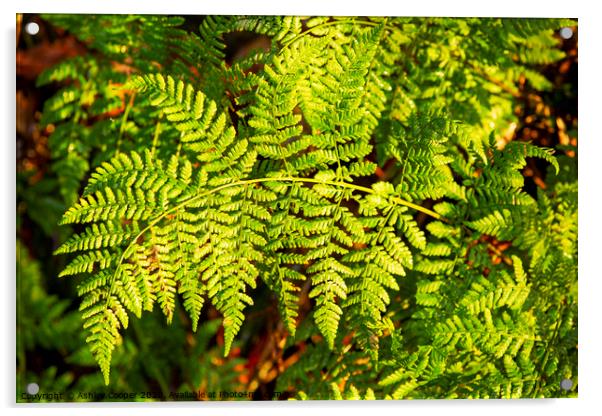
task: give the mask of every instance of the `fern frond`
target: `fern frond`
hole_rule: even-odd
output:
[[[47,102],[42,122],[55,128],[49,143],[65,201],[70,203],[60,223],[82,225],[55,253],[73,256],[60,275],[85,274],[77,289],[89,345],[108,385],[112,356],[130,319],[157,308],[169,325],[178,315],[179,301],[196,332],[206,306],[222,315],[224,355],[235,349],[235,340],[262,281],[277,304],[290,345],[303,346],[277,381],[277,388],[305,398],[347,398],[508,397],[548,395],[561,370],[569,375],[576,342],[575,320],[577,243],[576,184],[569,181],[577,169],[549,149],[514,140],[501,147],[500,133],[515,120],[516,81],[524,76],[537,88],[549,86],[534,65],[561,59],[558,43],[550,34],[563,21],[499,19],[428,19],[427,25],[414,18],[203,16],[197,33],[187,32],[182,18],[150,16],[99,16],[80,28],[71,16],[49,17],[72,32],[99,56],[72,59],[44,73],[38,83],[60,85],[58,93]],[[549,163],[546,190],[528,193],[522,171],[532,156]],[[230,35],[259,36],[258,47],[230,54]]]

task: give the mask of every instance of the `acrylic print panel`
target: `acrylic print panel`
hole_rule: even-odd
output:
[[[362,399],[542,398],[577,397],[577,21],[568,19],[240,16],[67,15],[17,15],[17,402]]]

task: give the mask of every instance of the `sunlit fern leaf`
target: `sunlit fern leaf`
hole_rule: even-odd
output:
[[[44,110],[44,122],[56,125],[50,143],[70,204],[62,223],[82,225],[56,252],[73,256],[60,275],[85,274],[78,289],[90,346],[108,384],[111,357],[129,320],[157,307],[168,323],[177,316],[179,301],[196,331],[207,303],[223,315],[224,353],[228,354],[262,283],[266,284],[293,345],[304,345],[297,361],[278,377],[277,387],[310,398],[391,398],[536,396],[559,390],[533,380],[543,374],[550,380],[569,371],[575,348],[576,184],[564,183],[567,172],[549,149],[513,140],[502,149],[496,145],[499,131],[514,120],[512,85],[524,71],[536,71],[535,63],[559,59],[557,44],[550,33],[560,22],[489,19],[429,19],[427,26],[413,18],[204,16],[198,36],[180,28],[183,19],[152,17],[102,17],[81,29],[61,16],[55,18],[98,52],[99,57],[71,60],[40,77],[40,83],[66,83]],[[551,187],[535,196],[525,192],[522,170],[531,156],[543,159],[561,175],[556,179],[545,178]],[[241,31],[262,35],[262,47],[229,57],[229,34]],[[151,60],[153,42],[158,45],[157,61]],[[93,169],[84,188],[81,183],[92,165]],[[141,31],[140,40],[127,29]],[[549,287],[553,280],[562,291]]]

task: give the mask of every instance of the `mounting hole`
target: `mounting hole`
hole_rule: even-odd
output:
[[[26,390],[27,394],[32,395],[34,395],[38,393],[40,389],[38,384],[36,383],[30,383],[26,386]]]
[[[39,31],[40,28],[38,24],[34,22],[29,22],[25,27],[25,31],[30,35],[36,35]]]
[[[573,30],[569,27],[565,27],[559,30],[561,31],[559,32],[560,36],[564,39],[568,39],[572,38],[573,34]]]
[[[568,379],[563,379],[560,383],[560,387],[564,390],[568,391],[569,390],[572,388],[573,384],[572,380]]]

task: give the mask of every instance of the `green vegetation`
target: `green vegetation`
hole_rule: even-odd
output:
[[[499,398],[576,396],[577,392],[577,182],[576,133],[562,120],[561,139],[543,146],[539,136],[522,137],[516,133],[533,101],[549,123],[553,118],[541,97],[572,91],[545,76],[544,69],[568,59],[556,32],[574,21],[549,19],[370,18],[207,16],[196,31],[191,18],[144,16],[96,16],[44,15],[47,26],[65,29],[85,45],[87,52],[64,60],[40,74],[36,85],[56,91],[46,102],[39,125],[46,130],[51,161],[43,180],[35,181],[20,172],[19,194],[27,224],[55,240],[54,258],[37,247],[32,254],[18,241],[19,320],[18,389],[30,375],[26,351],[52,351],[77,369],[70,371],[51,367],[42,374],[55,391],[155,391],[158,395],[139,399],[169,398],[173,391],[250,391],[261,397],[312,399]],[[61,280],[63,297],[46,293],[44,279]],[[570,392],[560,389],[563,378],[574,381]]]

